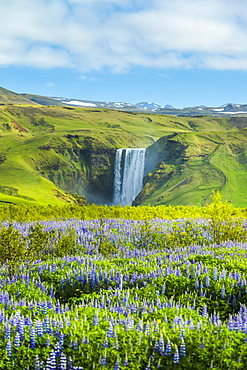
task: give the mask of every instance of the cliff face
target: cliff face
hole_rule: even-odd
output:
[[[76,135],[68,135],[60,140],[52,141],[49,145],[39,147],[40,153],[39,159],[36,163],[36,169],[40,174],[48,179],[65,191],[71,193],[76,193],[80,195],[86,196],[87,201],[91,202],[111,204],[112,200],[112,193],[114,177],[114,169],[115,149],[112,148],[102,147],[102,143],[98,142],[92,138],[87,138]]]
[[[133,203],[135,206],[150,202],[151,205],[153,201],[152,197],[156,195],[162,188],[165,192],[165,188],[169,187],[169,183],[174,179],[177,174],[178,170],[183,164],[187,146],[187,144],[179,141],[177,134],[172,134],[161,138],[146,149],[146,153],[145,168],[144,172],[145,176],[143,181],[144,183],[143,190],[138,195]],[[164,197],[161,193],[156,200],[160,205],[163,200],[164,202]]]
[[[82,149],[80,152],[80,160],[82,168],[82,172],[83,178],[81,183],[83,190],[83,192],[89,202],[103,203],[108,204],[112,204],[112,199],[114,176],[114,171],[115,149],[106,148],[104,149],[99,149],[95,150],[91,149]]]

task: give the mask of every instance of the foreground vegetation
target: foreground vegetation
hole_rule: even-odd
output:
[[[235,209],[229,204],[221,202],[217,193],[212,204],[200,211],[195,208],[191,209],[191,217],[185,217],[188,207],[163,207],[163,216],[166,208],[168,217],[160,217],[161,209],[121,207],[109,208],[109,212],[120,212],[110,219],[105,207],[88,207],[94,219],[70,218],[47,220],[51,216],[47,207],[46,220],[34,222],[35,216],[39,219],[44,209],[30,212],[28,222],[21,217],[21,208],[9,206],[12,211],[13,219],[2,217],[0,228],[0,369],[8,370],[75,369],[120,369],[145,370],[164,369],[223,370],[246,369],[247,365],[247,260],[247,223],[244,217],[246,210]],[[133,216],[136,211],[135,217],[123,218],[126,214]],[[64,210],[64,218],[68,215]]]
[[[145,220],[159,218],[163,219],[196,218],[212,218],[212,215],[217,215],[217,217],[225,219],[230,218],[247,218],[247,208],[242,208],[234,207],[230,202],[221,202],[221,194],[213,192],[209,199],[206,207],[172,206],[161,205],[156,207],[150,206],[139,206],[135,207],[129,206],[113,206],[89,204],[90,205],[79,205],[71,204],[66,206],[50,205],[46,206],[28,205],[16,205],[8,204],[0,206],[0,220],[31,221],[58,219],[81,219],[85,220],[110,218],[113,219],[120,218],[124,219]]]

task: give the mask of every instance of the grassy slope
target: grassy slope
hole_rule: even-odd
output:
[[[241,140],[245,142],[244,133],[241,138],[238,131],[234,131],[234,122],[229,123],[228,118],[217,119],[204,117],[196,118],[125,112],[102,109],[74,108],[56,106],[1,105],[0,110],[0,201],[61,204],[71,200],[51,182],[44,177],[43,168],[50,168],[54,175],[54,181],[59,184],[63,183],[61,168],[67,169],[71,176],[80,171],[87,171],[87,164],[74,160],[77,149],[96,150],[100,148],[141,147],[148,147],[160,138],[164,136],[176,134],[174,141],[187,148],[180,159],[174,159],[174,153],[170,149],[170,156],[163,158],[168,165],[175,165],[171,172],[169,167],[165,170],[172,173],[172,177],[167,181],[151,179],[153,190],[144,202],[152,204],[200,204],[212,189],[220,188],[224,178],[222,165],[228,166],[228,186],[223,188],[224,196],[234,192],[231,198],[236,206],[239,202],[239,198],[234,189],[236,182],[241,183],[241,188],[245,187],[245,164],[240,164],[240,159],[244,161],[243,157],[238,156],[232,161],[232,152],[229,148],[228,157],[216,150],[217,144],[213,142],[220,142],[222,147],[227,151],[223,144],[225,139],[227,130],[232,130],[237,139],[230,139],[236,141]],[[234,172],[237,163],[239,167],[238,176]],[[224,164],[220,159],[220,155],[226,158]],[[60,191],[60,197],[53,195]],[[208,159],[200,157],[207,154]],[[158,149],[163,153],[164,148]],[[184,161],[186,155],[189,159]]]
[[[157,205],[161,204],[184,205],[194,205],[201,206],[205,204],[209,196],[213,190],[220,190],[224,199],[230,201],[236,206],[247,207],[247,197],[246,193],[247,183],[247,130],[241,130],[225,132],[195,133],[181,133],[172,138],[160,140],[148,149],[149,156],[159,152],[159,160],[164,162],[159,165],[146,176],[144,189],[138,198],[138,202],[144,205],[149,204]],[[175,154],[179,149],[181,154],[175,159]]]
[[[0,104],[20,104],[35,105],[33,106],[37,105],[37,103],[32,101],[26,97],[19,94],[17,94],[9,90],[0,87]]]

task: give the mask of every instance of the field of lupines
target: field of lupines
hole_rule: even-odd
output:
[[[184,218],[169,220],[157,218],[148,220],[114,219],[103,218],[92,220],[52,220],[33,222],[1,221],[0,229],[0,369],[32,370],[75,369],[130,369],[134,370],[165,369],[230,369],[247,369],[247,220],[227,216],[228,207],[218,202],[208,210],[210,218]]]

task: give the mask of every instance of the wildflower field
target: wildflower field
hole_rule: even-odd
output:
[[[130,369],[134,370],[163,369],[247,369],[247,221],[243,216],[245,210],[238,210],[217,200],[201,211],[204,216],[184,217],[181,207],[179,217],[159,217],[121,218],[95,217],[91,219],[57,219],[18,221],[19,208],[12,212],[12,219],[2,219],[0,229],[0,369],[33,370],[78,369]],[[150,213],[158,211],[154,208]],[[137,206],[136,212],[141,212]]]

